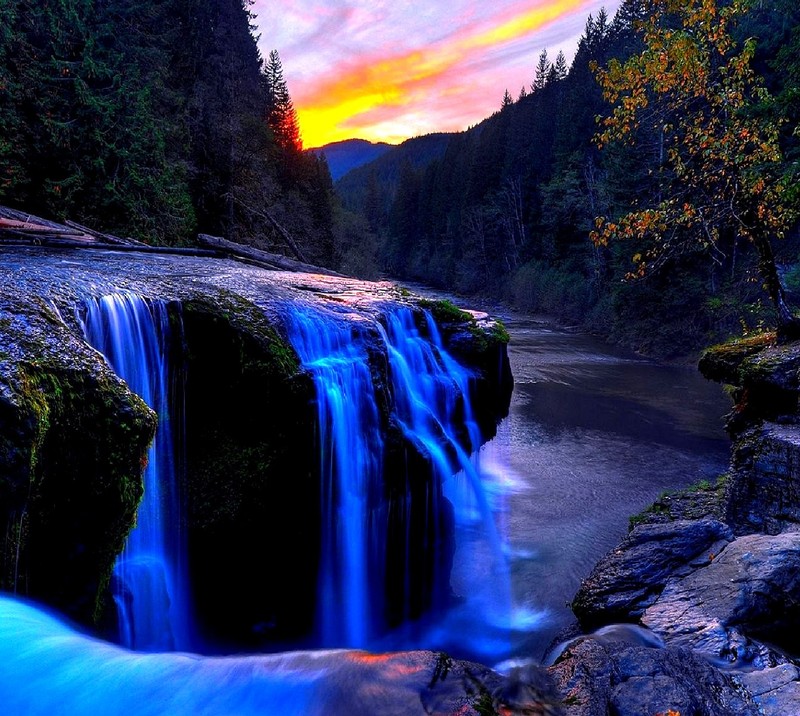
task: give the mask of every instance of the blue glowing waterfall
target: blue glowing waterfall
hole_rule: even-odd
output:
[[[87,341],[104,355],[112,368],[158,415],[158,428],[148,455],[148,463],[144,472],[144,495],[137,512],[137,521],[114,568],[115,595],[120,623],[120,639],[123,645],[141,651],[162,651],[187,649],[190,645],[189,606],[175,450],[175,438],[170,401],[170,369],[166,354],[170,328],[166,305],[162,302],[147,302],[135,294],[119,293],[88,301],[82,324]]]
[[[301,307],[289,311],[289,337],[304,366],[313,376],[317,394],[321,487],[322,545],[318,608],[319,635],[324,646],[366,647],[381,623],[383,570],[381,558],[385,556],[385,520],[382,516],[381,483],[382,443],[374,389],[365,348],[356,324]]]
[[[442,524],[450,507],[441,502],[444,493],[456,509],[456,524],[467,509],[478,516],[491,561],[503,562],[500,539],[478,469],[469,455],[479,450],[482,440],[470,405],[470,375],[445,349],[433,318],[425,313],[422,332],[416,325],[414,313],[408,308],[388,313],[385,327],[375,322],[364,328],[331,312],[293,306],[288,308],[288,336],[316,385],[322,482],[322,535],[319,602],[320,634],[324,646],[371,647],[386,629],[384,608],[391,596],[385,593],[388,569],[395,573],[399,564],[386,564],[390,550],[388,533],[405,530],[406,556],[392,552],[395,560],[405,560],[405,584],[392,583],[411,597],[410,579],[417,579],[415,597],[419,601],[419,574],[410,574],[428,559],[435,569],[448,561],[442,555],[449,547],[441,543],[450,528]],[[365,341],[369,332],[388,356],[392,420],[400,426],[405,438],[433,466],[433,480],[424,497],[396,494],[390,500],[383,470],[385,457],[375,391],[370,372]],[[445,574],[435,574],[424,584],[433,607],[445,608],[448,595],[449,567]],[[508,608],[508,574],[493,573],[492,590]],[[453,482],[454,473],[464,474],[467,484],[445,489],[445,483]],[[400,648],[414,646],[410,639],[400,636]],[[430,552],[434,557],[411,554],[412,549]],[[413,514],[416,532],[412,548],[411,525]],[[406,607],[404,618],[413,610]]]
[[[506,620],[511,610],[510,580],[504,556],[503,541],[495,522],[495,509],[490,501],[481,471],[478,451],[482,443],[480,430],[474,418],[470,397],[471,374],[453,358],[445,348],[435,321],[429,312],[425,312],[425,332],[420,331],[410,309],[404,308],[389,314],[384,336],[388,349],[397,416],[406,436],[430,457],[443,493],[454,507],[457,529],[477,533],[483,551],[478,558],[486,564],[486,572],[468,587],[467,602],[472,602],[483,619]],[[466,448],[460,431],[466,431]],[[487,581],[492,587],[486,590]]]

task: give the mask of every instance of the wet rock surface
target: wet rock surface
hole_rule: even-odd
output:
[[[602,642],[587,636],[569,647],[549,671],[556,681],[567,716],[650,716],[672,713],[712,716],[755,716],[759,711],[747,692],[739,686],[732,676],[717,669],[688,649],[670,648],[660,649],[635,646],[622,642]]]
[[[701,358],[700,369],[707,377],[732,385],[736,404],[727,425],[733,439],[731,471],[714,489],[709,486],[664,497],[634,521],[639,523],[617,549],[605,557],[582,585],[573,606],[583,625],[589,628],[619,620],[636,622],[652,630],[667,646],[663,653],[681,653],[686,664],[700,659],[695,685],[728,683],[739,696],[722,709],[709,702],[701,705],[676,697],[674,704],[657,706],[683,713],[756,713],[774,716],[800,713],[800,672],[797,665],[800,618],[800,415],[797,398],[800,393],[800,344],[776,345],[773,336],[765,335],[711,349]],[[638,708],[629,705],[623,691],[611,687],[626,671],[611,657],[599,657],[598,647],[586,647],[585,662],[596,664],[595,686],[583,671],[583,681],[589,684],[584,701],[601,705],[579,713],[649,713],[657,704],[639,701]],[[637,686],[635,676],[624,680],[636,700],[650,693],[671,693],[675,683],[652,674]],[[564,666],[558,679],[562,690],[582,681],[564,681]],[[649,663],[642,655],[638,663]]]
[[[0,302],[0,529],[5,536],[1,553],[0,589],[45,599],[85,622],[96,620],[103,611],[105,592],[115,559],[132,524],[143,488],[141,474],[147,448],[155,430],[155,415],[60,318],[57,309],[44,298],[15,290],[12,279],[5,277]]]
[[[760,712],[763,716],[783,716],[800,713],[800,671],[796,665],[787,663],[774,667],[761,670],[748,671],[738,675],[738,679],[748,690],[753,696],[759,706]]]
[[[731,475],[727,489],[725,512],[725,519],[739,535],[759,531],[776,534],[785,529],[800,527],[800,425],[782,425],[766,422],[746,431],[739,436],[734,447]]]
[[[794,628],[800,621],[800,604],[792,604],[793,595],[800,594],[800,532],[788,532],[777,536],[750,535],[739,538],[727,545],[708,565],[683,578],[674,577],[655,603],[644,612],[640,621],[671,644],[686,646],[712,657],[722,658],[741,665],[771,666],[778,657],[770,656],[765,648],[747,639],[757,637],[775,645],[794,649]]]
[[[730,528],[716,520],[705,519],[697,521],[682,520],[660,524],[647,524],[636,527],[617,548],[601,560],[588,578],[584,580],[572,604],[573,610],[584,628],[589,629],[616,621],[635,621],[655,601],[670,580],[709,564],[715,552],[719,551],[734,538]]]

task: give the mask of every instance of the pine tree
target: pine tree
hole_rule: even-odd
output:
[[[559,51],[554,64],[553,65],[555,80],[560,81],[566,79],[568,75],[568,68],[565,56],[562,51]]]
[[[267,94],[267,122],[272,131],[278,145],[285,149],[302,151],[302,145],[297,114],[292,102],[284,76],[282,66],[278,52],[273,49],[270,53],[264,71],[264,78]]]
[[[539,56],[537,64],[535,69],[534,80],[531,86],[532,93],[542,89],[546,86],[551,67],[551,64],[548,59],[547,50],[543,49]]]
[[[501,111],[514,104],[514,101],[507,88],[504,93],[503,98],[501,104]]]

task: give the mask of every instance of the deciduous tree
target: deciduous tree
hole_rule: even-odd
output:
[[[750,241],[758,252],[760,274],[777,314],[779,336],[797,336],[800,324],[787,306],[773,251],[773,241],[782,237],[797,219],[797,208],[788,200],[787,177],[779,144],[778,123],[753,110],[771,99],[750,65],[756,47],[753,39],[736,48],[731,36],[731,26],[746,9],[745,0],[718,5],[714,0],[658,0],[640,26],[645,49],[623,63],[613,59],[604,70],[594,67],[606,99],[614,106],[610,115],[602,119],[602,128],[595,138],[599,147],[615,141],[635,145],[650,137],[660,145],[657,194],[650,205],[638,207],[618,219],[598,217],[592,238],[599,246],[620,238],[637,241],[631,276],[641,277],[659,268],[680,253],[701,248],[712,254],[721,250],[721,239],[726,235]]]

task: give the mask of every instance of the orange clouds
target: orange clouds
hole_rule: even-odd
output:
[[[587,10],[588,0],[537,0],[532,8],[529,3],[512,6],[490,18],[457,27],[454,31],[430,43],[427,47],[392,51],[372,50],[303,86],[297,94],[293,94],[305,146],[312,147],[351,137],[396,142],[416,134],[439,130],[464,129],[467,123],[477,121],[488,114],[485,92],[476,92],[475,66],[486,62],[486,55],[502,55],[503,50],[566,18]],[[496,66],[494,94],[489,107],[498,107],[506,79]],[[444,102],[448,126],[442,126],[436,104],[440,98]],[[528,48],[531,74],[536,55],[544,43]],[[574,23],[562,40],[575,35]],[[480,110],[476,106],[476,101],[484,104]]]

